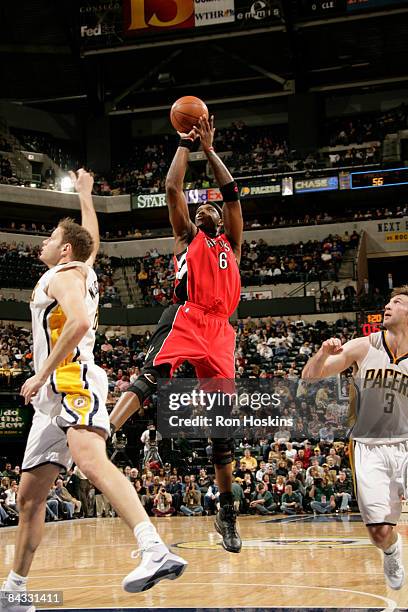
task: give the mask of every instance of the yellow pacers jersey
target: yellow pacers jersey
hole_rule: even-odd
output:
[[[408,440],[408,353],[403,355],[394,355],[387,343],[387,331],[382,331],[369,335],[370,346],[366,356],[354,374],[354,387],[352,395],[352,406],[354,403],[354,425],[352,431],[352,439],[367,444],[389,444]]]
[[[66,320],[65,314],[57,301],[47,295],[47,289],[54,275],[60,271],[74,267],[84,269],[86,273],[86,293],[85,302],[91,326],[74,351],[65,358],[58,367],[59,368],[68,364],[78,362],[93,362],[94,358],[93,353],[97,323],[97,318],[99,297],[97,277],[93,269],[82,262],[69,262],[69,263],[57,265],[46,272],[40,279],[35,287],[30,305],[32,317],[33,341],[33,355],[35,372],[37,373],[55,345],[61,333]]]

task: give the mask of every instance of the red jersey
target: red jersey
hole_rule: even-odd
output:
[[[176,275],[173,302],[192,302],[202,307],[209,312],[230,317],[237,307],[240,300],[241,283],[238,265],[231,246],[225,234],[213,238],[208,236],[203,231],[199,230],[184,252],[174,256],[175,270]]]

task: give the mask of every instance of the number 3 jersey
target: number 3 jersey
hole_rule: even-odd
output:
[[[85,302],[88,315],[91,326],[72,353],[66,356],[64,360],[59,364],[59,368],[73,362],[94,362],[93,352],[95,340],[95,331],[97,318],[99,295],[97,278],[94,270],[82,262],[70,262],[55,266],[47,271],[40,279],[35,287],[30,305],[32,317],[34,369],[37,374],[40,370],[42,365],[49,355],[62,332],[66,317],[61,307],[55,299],[48,296],[46,292],[54,275],[69,268],[82,268],[86,273],[86,291]]]
[[[208,312],[228,316],[232,315],[239,303],[241,287],[239,269],[231,246],[225,234],[213,238],[208,236],[203,231],[199,231],[183,253],[174,256],[175,268],[176,275],[173,301],[177,303],[184,302],[191,302],[201,306]]]
[[[408,353],[403,355],[394,355],[387,342],[387,331],[375,332],[369,336],[369,351],[354,374],[354,386],[351,390],[351,417],[354,422],[351,434],[354,440],[367,444],[391,444],[408,440]]]

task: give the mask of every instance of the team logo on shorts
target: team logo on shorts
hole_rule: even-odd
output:
[[[82,396],[78,396],[80,397],[76,397],[73,401],[73,406],[78,409],[82,409],[88,406],[89,404],[89,398]]]

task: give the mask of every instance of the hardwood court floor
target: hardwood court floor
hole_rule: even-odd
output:
[[[128,595],[121,590],[121,580],[139,561],[130,559],[130,552],[136,548],[133,537],[119,519],[93,519],[46,524],[44,541],[37,552],[29,583],[30,590],[63,590],[65,608],[127,607],[132,608],[175,607],[204,608],[227,607],[291,607],[388,608],[408,606],[408,583],[400,592],[387,589],[384,581],[381,556],[369,543],[365,529],[357,514],[344,517],[285,517],[239,517],[240,529],[244,545],[240,555],[225,552],[219,544],[220,540],[214,529],[212,517],[154,519],[164,540],[189,561],[189,567],[182,577],[174,582],[165,581],[143,594]],[[0,532],[0,580],[8,573],[14,554],[15,528],[2,528]],[[399,529],[403,536],[405,565],[408,570],[408,514]]]

